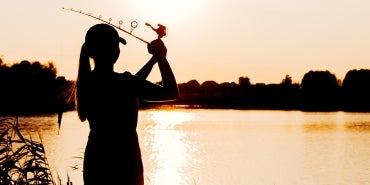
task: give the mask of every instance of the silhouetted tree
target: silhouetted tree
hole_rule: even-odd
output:
[[[201,88],[203,92],[204,93],[209,95],[211,94],[218,93],[220,89],[219,87],[220,87],[218,83],[214,81],[208,80],[210,81],[206,81],[201,84]]]
[[[300,109],[302,101],[301,103],[302,96],[301,95],[301,88],[300,84],[295,83],[294,84],[290,75],[286,75],[284,79],[281,81],[280,86],[280,93],[281,93],[279,98],[281,102],[280,103],[280,107],[286,109]]]
[[[199,104],[199,100],[201,96],[202,91],[201,90],[201,86],[197,80],[191,80],[186,83],[182,83],[178,84],[179,92],[180,96],[179,97],[175,102],[176,103],[184,105],[197,105]]]
[[[370,70],[366,69],[363,69],[359,70],[352,70],[348,72],[347,73],[343,81],[342,90],[343,88],[344,109],[348,111],[370,111]]]
[[[334,74],[333,74],[328,71],[310,71],[304,75],[301,85],[302,89],[303,101],[303,110],[318,110],[325,111],[338,110],[340,105],[339,92],[339,87],[337,79]]]
[[[189,94],[190,93],[194,93],[199,94],[201,91],[201,86],[197,80],[190,80],[190,81],[186,83],[178,84],[180,92],[183,93]]]
[[[239,77],[239,82],[238,82],[241,87],[249,87],[251,84],[249,77]]]
[[[202,92],[201,96],[200,103],[203,104],[210,106],[216,106],[221,96],[221,90],[220,86],[217,82],[210,80],[208,81],[206,81],[201,84],[201,88]]]
[[[2,65],[0,67],[1,72],[0,79],[3,93],[1,94],[2,102],[0,110],[11,113],[25,113],[53,111],[53,103],[56,97],[55,87],[56,69],[52,62],[42,66],[39,62],[34,62],[32,63],[26,60],[24,60],[19,63],[16,63],[9,67]]]
[[[3,61],[1,57],[0,58],[0,89],[1,87],[0,94],[0,111],[2,106],[3,107],[7,106],[10,102],[9,96],[10,97],[11,95],[11,91],[10,93],[8,89],[10,85],[9,72],[9,66],[6,65]]]
[[[287,75],[286,75],[284,79],[282,80],[281,85],[292,85],[292,80],[291,76]]]
[[[74,110],[75,108],[76,103],[75,102],[75,89],[74,91],[75,86],[75,82],[73,81],[67,81],[64,76],[61,76],[56,78],[56,89],[55,89],[57,96],[54,102],[55,102],[55,106],[58,112],[59,111],[64,112],[70,110]]]

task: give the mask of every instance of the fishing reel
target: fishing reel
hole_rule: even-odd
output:
[[[157,24],[157,26],[159,27],[155,28],[150,24],[146,22],[145,25],[151,27],[151,29],[157,33],[159,39],[163,37],[167,36],[168,31],[167,30],[166,26],[161,25],[163,24]]]

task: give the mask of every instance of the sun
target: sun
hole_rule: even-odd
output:
[[[205,0],[134,0],[130,2],[138,13],[143,19],[147,19],[147,21],[156,22],[168,22],[185,21],[192,18],[200,9]]]

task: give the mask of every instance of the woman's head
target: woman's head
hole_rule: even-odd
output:
[[[88,50],[88,56],[94,59],[95,60],[102,60],[107,62],[112,61],[110,62],[115,62],[118,58],[120,52],[119,47],[120,38],[117,31],[111,26],[107,24],[97,24],[93,26],[87,31],[85,38],[85,44]]]
[[[119,41],[119,36],[117,31],[111,26],[107,24],[102,24],[104,23],[100,24],[97,24],[91,27],[87,32],[85,38],[85,42],[93,44],[101,44],[118,43]]]

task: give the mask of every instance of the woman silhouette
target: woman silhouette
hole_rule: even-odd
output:
[[[148,50],[152,57],[142,69],[134,75],[129,72],[120,73],[114,72],[114,66],[120,54],[119,42],[126,44],[125,40],[119,37],[118,32],[111,26],[107,24],[97,24],[88,29],[80,54],[76,93],[77,110],[80,121],[88,120],[90,130],[84,156],[83,169],[83,173],[84,185],[116,185],[120,184],[129,185],[144,185],[143,172],[143,167],[140,148],[136,130],[138,118],[139,100],[158,101],[167,101],[176,99],[179,94],[175,78],[166,57],[167,49],[163,43],[159,38],[148,44]],[[162,79],[161,85],[145,80],[157,62]],[[93,70],[90,64],[90,58],[94,63]]]

